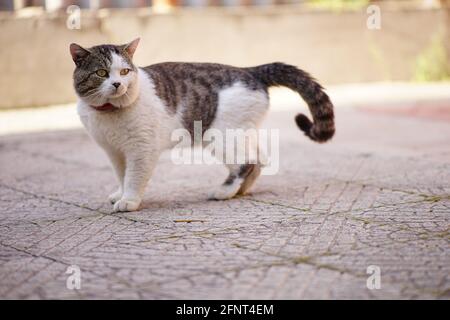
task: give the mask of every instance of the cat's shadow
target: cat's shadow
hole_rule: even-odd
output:
[[[222,204],[224,205],[238,201],[243,201],[250,200],[263,197],[269,195],[273,196],[275,194],[269,190],[256,190],[243,195],[238,195],[231,199],[225,200],[219,200],[209,199],[205,196],[196,196],[191,194],[192,197],[185,197],[181,199],[174,200],[154,199],[148,198],[144,199],[141,205],[139,212],[146,213],[154,213],[161,210],[167,211],[168,210],[178,210],[182,209],[186,210],[198,208],[198,207],[203,205],[208,206],[219,206]]]

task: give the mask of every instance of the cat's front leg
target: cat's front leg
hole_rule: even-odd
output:
[[[123,192],[123,187],[125,172],[125,159],[124,155],[120,152],[109,148],[104,148],[109,158],[115,174],[117,181],[119,185],[117,191],[109,195],[108,200],[113,204],[122,198]]]
[[[108,200],[111,204],[115,204],[116,202],[122,198],[123,192],[122,186],[119,186],[119,187],[116,191],[112,193],[108,196]]]
[[[140,205],[146,186],[159,157],[159,152],[153,152],[149,155],[135,155],[127,156],[122,198],[114,204],[114,212],[127,211],[137,211]]]

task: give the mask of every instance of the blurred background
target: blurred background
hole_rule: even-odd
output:
[[[371,299],[449,299],[450,254],[448,247],[450,231],[450,1],[426,0],[404,1],[334,0],[130,0],[40,1],[0,0],[0,299],[128,298],[155,299]],[[260,177],[250,195],[225,202],[205,200],[208,193],[226,179],[227,173],[223,166],[174,165],[169,153],[162,155],[146,193],[141,212],[113,214],[106,197],[117,187],[105,153],[87,136],[77,116],[72,79],[74,65],[68,50],[72,41],[86,47],[105,43],[124,44],[138,37],[142,38],[133,60],[140,66],[167,61],[215,62],[243,66],[250,66],[277,61],[293,64],[311,73],[326,89],[335,106],[337,134],[329,144],[316,144],[305,138],[295,125],[294,116],[298,111],[309,113],[297,94],[284,88],[271,88],[270,96],[272,107],[262,128],[279,129],[279,171],[276,175]],[[82,271],[82,290],[67,290],[67,266],[79,266]],[[380,266],[382,290],[368,290],[368,267]]]
[[[103,43],[126,43],[139,36],[142,40],[134,60],[139,66],[168,61],[216,62],[241,66],[251,66],[276,61],[293,64],[310,72],[332,91],[336,89],[343,94],[335,94],[338,101],[343,95],[346,104],[351,104],[350,97],[366,104],[373,103],[374,99],[396,99],[397,95],[414,99],[447,98],[450,93],[447,85],[429,86],[425,84],[445,83],[450,80],[450,12],[448,0],[415,0],[387,1],[352,0],[84,0],[77,1],[56,0],[0,0],[0,110],[38,107],[73,103],[76,99],[72,86],[73,65],[68,50],[69,43],[75,42],[87,47]],[[5,132],[18,119],[18,114],[2,113],[0,123]],[[17,124],[27,129],[30,124],[21,118]],[[38,113],[31,113],[31,117],[38,117]],[[410,84],[421,84],[418,89]],[[60,125],[51,122],[49,126]]]

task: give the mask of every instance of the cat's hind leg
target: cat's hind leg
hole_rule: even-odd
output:
[[[252,186],[261,173],[261,165],[259,164],[248,164],[249,167],[246,175],[237,193],[239,195],[245,195],[247,192]]]
[[[269,107],[269,101],[267,92],[263,90],[253,90],[239,83],[235,83],[234,85],[221,91],[219,95],[219,103],[216,114],[216,118],[210,128],[219,130],[222,134],[224,145],[220,148],[214,149],[214,156],[227,166],[229,170],[229,175],[225,181],[217,190],[210,194],[210,199],[223,200],[232,198],[239,194],[245,194],[250,188],[260,174],[262,161],[259,160],[260,155],[258,145],[258,129]]]
[[[261,164],[259,160],[258,148],[255,139],[251,138],[248,140],[249,144],[245,144],[242,148],[237,148],[239,152],[244,152],[247,160],[244,164],[225,164],[229,170],[229,175],[221,186],[216,190],[210,194],[209,199],[218,200],[223,200],[230,199],[237,195],[244,195],[251,187],[261,172]]]
[[[240,165],[227,165],[230,171],[230,172],[227,178],[221,186],[209,195],[209,200],[225,200],[230,199],[239,194],[244,194],[251,186],[259,174],[260,170],[259,164],[244,164]]]

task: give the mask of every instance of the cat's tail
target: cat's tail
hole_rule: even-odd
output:
[[[313,122],[304,114],[298,114],[295,119],[298,126],[308,137],[317,142],[321,143],[331,139],[335,132],[333,105],[328,96],[323,90],[322,86],[315,81],[308,73],[294,66],[278,62],[245,69],[248,71],[261,82],[268,87],[275,86],[285,86],[299,93],[308,106],[313,118]]]

